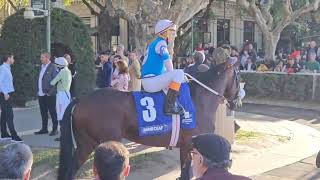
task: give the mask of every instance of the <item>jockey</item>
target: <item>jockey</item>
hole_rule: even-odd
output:
[[[142,78],[142,84],[145,91],[150,92],[157,92],[169,88],[166,97],[164,111],[166,115],[177,114],[183,114],[183,108],[176,105],[176,100],[179,94],[180,87],[184,80],[184,74],[183,70],[178,70],[173,68],[172,58],[170,55],[168,48],[168,44],[173,42],[176,35],[176,25],[172,21],[168,20],[159,20],[156,24],[155,29],[156,39],[149,44],[147,48],[145,57],[142,64],[142,68],[141,72]]]

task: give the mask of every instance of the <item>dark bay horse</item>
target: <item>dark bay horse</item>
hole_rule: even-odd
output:
[[[122,92],[107,88],[95,91],[90,95],[79,100],[75,100],[71,102],[65,112],[63,120],[60,150],[60,159],[58,175],[58,180],[69,180],[73,179],[78,169],[84,164],[88,157],[100,143],[111,140],[120,142],[123,137],[134,142],[149,146],[166,147],[169,145],[171,134],[156,136],[139,137],[137,116],[134,99],[130,92]],[[190,85],[192,97],[196,110],[197,128],[190,130],[181,130],[177,146],[180,150],[181,169],[182,169],[181,179],[189,179],[188,174],[188,169],[186,165],[190,164],[189,149],[189,142],[192,136],[197,134],[214,132],[214,127],[217,107],[221,101],[221,97],[214,94],[193,81]],[[215,90],[229,101],[233,101],[238,97],[239,85],[239,74],[236,67],[226,62],[211,68],[206,72],[199,74],[197,77],[202,83]],[[77,145],[75,147],[73,141]]]

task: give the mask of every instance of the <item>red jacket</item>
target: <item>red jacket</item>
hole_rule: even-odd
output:
[[[201,178],[196,179],[199,180],[251,180],[251,178],[245,177],[243,176],[233,175],[226,170],[221,168],[210,168],[212,169],[208,169]]]

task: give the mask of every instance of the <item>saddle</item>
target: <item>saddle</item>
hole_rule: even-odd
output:
[[[179,124],[182,129],[192,129],[196,127],[196,111],[191,98],[189,85],[186,83],[182,83],[180,90],[180,94],[177,101],[183,107],[184,111],[184,115],[175,115],[169,116],[164,114],[165,93],[162,91],[154,93],[149,93],[144,91],[136,92],[132,92],[135,102],[138,122],[139,128],[139,136],[147,136],[160,135],[168,133],[172,131],[172,124],[173,120],[178,120],[180,124]]]

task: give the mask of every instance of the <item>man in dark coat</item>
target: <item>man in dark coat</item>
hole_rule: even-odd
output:
[[[101,64],[101,68],[99,68],[97,76],[96,84],[98,88],[100,88],[111,87],[111,83],[113,70],[113,65],[110,59],[110,52],[102,52],[99,57],[100,57]]]
[[[36,135],[43,134],[47,134],[48,132],[48,111],[49,111],[52,121],[52,127],[53,125],[52,132],[49,134],[52,136],[57,134],[57,127],[58,125],[56,107],[56,89],[54,86],[50,85],[51,80],[54,79],[58,72],[54,64],[51,63],[50,58],[50,54],[48,53],[42,53],[41,56],[41,67],[38,80],[38,92],[37,90],[40,109],[42,120],[42,127],[39,131],[35,132]]]
[[[191,149],[192,165],[193,175],[199,180],[250,180],[250,178],[245,177],[231,174],[228,170],[231,166],[232,161],[230,159],[231,146],[229,142],[224,138],[218,135],[212,134],[202,134],[192,138],[192,151]]]

